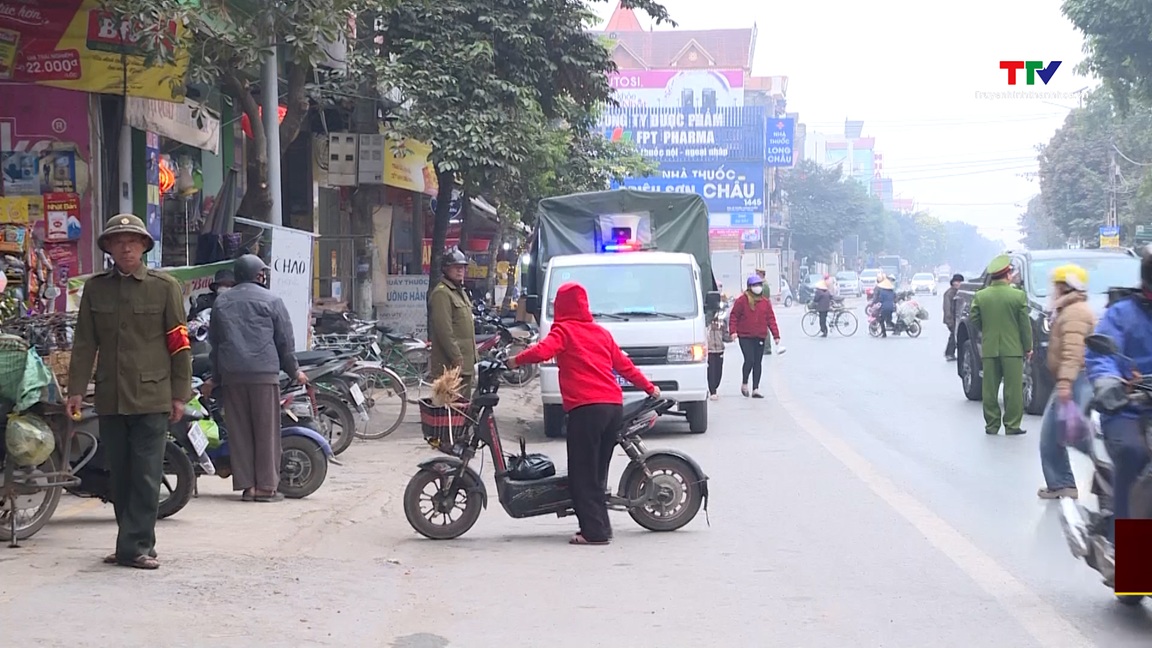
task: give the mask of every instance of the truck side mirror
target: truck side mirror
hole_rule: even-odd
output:
[[[717,312],[720,310],[721,300],[721,295],[719,291],[710,291],[706,294],[705,305],[705,312],[709,314]]]
[[[534,294],[524,296],[526,310],[530,313],[537,317],[539,316],[540,302],[539,296]]]

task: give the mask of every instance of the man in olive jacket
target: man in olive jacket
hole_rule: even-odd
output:
[[[1023,363],[1032,356],[1033,338],[1026,293],[1010,284],[1011,260],[1007,255],[1001,255],[992,260],[987,269],[992,281],[988,286],[976,292],[970,308],[969,323],[981,333],[982,347],[983,388],[982,399],[987,435],[998,435],[1002,422],[1006,435],[1017,435],[1026,433],[1021,427],[1023,412]],[[1004,410],[1002,418],[998,399],[1001,381],[1004,386]]]
[[[459,366],[462,381],[461,396],[470,399],[472,378],[476,361],[475,326],[472,310],[472,305],[463,284],[468,262],[466,256],[455,247],[445,251],[442,260],[442,280],[428,292],[430,358],[432,379],[436,378],[449,369]]]
[[[84,286],[76,325],[69,375],[67,407],[71,416],[79,417],[95,363],[95,410],[99,417],[99,434],[108,460],[118,533],[115,552],[104,559],[105,563],[150,570],[158,568],[155,549],[155,527],[169,422],[179,420],[191,395],[191,358],[182,287],[170,276],[144,266],[144,255],[156,245],[141,219],[131,214],[120,214],[108,221],[98,239],[98,247],[114,259],[114,267],[89,279]]]

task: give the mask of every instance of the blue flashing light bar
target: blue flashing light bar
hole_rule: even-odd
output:
[[[620,252],[637,251],[641,249],[641,247],[639,243],[635,241],[629,241],[625,240],[614,243],[603,244],[603,251],[608,252]]]

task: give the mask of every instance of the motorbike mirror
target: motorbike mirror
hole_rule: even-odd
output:
[[[1117,344],[1112,338],[1106,335],[1098,334],[1086,336],[1085,341],[1086,346],[1094,352],[1103,355],[1116,355],[1119,351]]]
[[[525,304],[527,312],[535,314],[539,312],[540,308],[540,300],[539,296],[534,294],[525,296]]]

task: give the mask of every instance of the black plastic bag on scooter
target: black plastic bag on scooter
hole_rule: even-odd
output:
[[[509,456],[507,476],[511,479],[517,481],[530,481],[542,479],[554,476],[556,472],[554,464],[548,456],[539,453],[527,454],[525,440],[520,437],[520,455]]]

